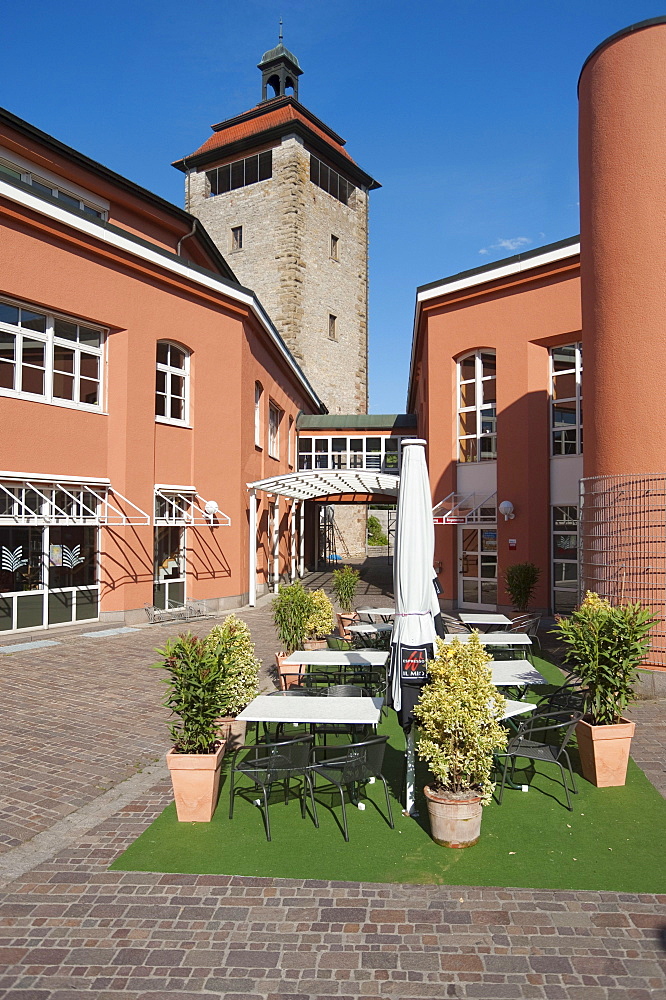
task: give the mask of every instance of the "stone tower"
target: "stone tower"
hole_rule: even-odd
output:
[[[283,46],[281,35],[278,46],[265,53],[258,67],[262,73],[262,101],[239,116],[212,126],[213,134],[196,151],[173,164],[186,174],[186,208],[199,217],[240,281],[254,290],[330,413],[367,413],[368,208],[368,191],[380,186],[346,153],[345,141],[298,101],[298,79],[302,72],[297,58]]]

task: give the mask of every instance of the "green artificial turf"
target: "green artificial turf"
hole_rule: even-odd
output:
[[[625,787],[597,789],[580,776],[576,752],[572,753],[579,794],[571,798],[575,809],[569,813],[556,767],[544,768],[531,777],[529,793],[506,789],[502,807],[494,801],[484,809],[481,837],[476,846],[462,850],[439,847],[430,838],[426,804],[419,794],[420,818],[404,818],[396,795],[400,795],[404,762],[404,737],[392,712],[380,728],[390,735],[384,770],[394,794],[392,800],[395,829],[390,829],[385,819],[384,789],[380,782],[368,786],[365,811],[347,804],[350,842],[345,844],[339,823],[340,802],[321,785],[317,791],[320,828],[316,830],[309,815],[301,820],[299,801],[294,797],[284,806],[281,789],[275,790],[270,809],[273,842],[266,842],[261,810],[251,803],[258,795],[253,789],[237,799],[233,821],[228,819],[228,776],[223,773],[219,804],[211,824],[178,823],[172,803],[112,865],[113,870],[200,874],[220,874],[330,880],[594,890],[666,893],[666,864],[660,834],[666,825],[666,802],[631,760]],[[555,685],[562,681],[560,671],[547,661],[534,659],[536,667]],[[427,771],[419,765],[416,785],[420,789],[427,781]]]

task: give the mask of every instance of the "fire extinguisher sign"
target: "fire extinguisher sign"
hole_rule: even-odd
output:
[[[432,658],[432,646],[429,644],[419,647],[408,647],[402,646],[400,650],[401,658],[401,682],[411,684],[421,684],[425,682],[427,678],[427,662],[428,658]]]

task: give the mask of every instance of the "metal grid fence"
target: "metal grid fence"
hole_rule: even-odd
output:
[[[646,667],[666,668],[666,475],[622,475],[585,478],[581,480],[580,527],[580,579],[582,593],[590,589],[614,603],[638,600],[651,607],[657,622],[653,629],[651,649],[644,663]]]

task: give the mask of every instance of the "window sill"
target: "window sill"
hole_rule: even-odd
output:
[[[108,416],[108,412],[103,410],[99,407],[94,405],[78,403],[62,399],[47,399],[42,396],[5,389],[0,388],[0,397],[15,399],[76,410],[87,413],[94,413]]]
[[[161,424],[169,426],[178,427],[186,429],[193,429],[192,425],[185,422],[167,418],[156,415],[155,418],[155,422]]]
[[[278,461],[280,460],[280,456],[272,453],[268,451],[268,457],[272,459],[273,460]]]

